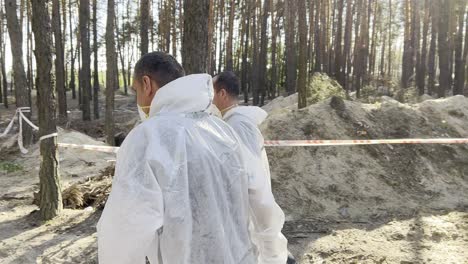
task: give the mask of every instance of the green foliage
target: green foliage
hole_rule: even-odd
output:
[[[336,96],[345,99],[346,95],[344,90],[338,82],[325,74],[315,73],[309,83],[307,91],[307,103],[310,105],[327,99],[333,96]]]
[[[20,165],[15,163],[9,162],[3,161],[5,162],[0,162],[0,170],[5,172],[10,173],[18,171],[22,171],[23,169],[24,168]]]

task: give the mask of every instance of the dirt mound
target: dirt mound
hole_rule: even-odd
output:
[[[379,145],[373,146],[339,147],[282,147],[268,148],[273,187],[277,200],[284,210],[290,220],[318,217],[325,219],[363,221],[404,214],[411,214],[420,209],[447,209],[468,208],[468,145]],[[272,113],[262,127],[265,139],[363,139],[468,137],[468,99],[462,96],[450,97],[452,98],[425,101],[419,104],[405,105],[387,97],[381,103],[371,104],[364,104],[333,98],[301,110],[285,109]]]

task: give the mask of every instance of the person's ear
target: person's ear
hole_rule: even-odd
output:
[[[225,89],[220,89],[221,97],[224,98],[227,96],[227,93]]]
[[[150,76],[143,76],[143,91],[145,95],[145,96],[150,97],[152,93],[152,83],[150,78],[148,77]]]

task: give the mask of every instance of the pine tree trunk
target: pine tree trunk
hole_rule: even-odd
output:
[[[235,0],[231,0],[230,3],[229,19],[228,24],[228,32],[226,48],[226,70],[231,71],[233,70],[233,36],[234,24],[235,4]],[[268,2],[270,1],[265,1]]]
[[[392,28],[393,20],[393,11],[392,0],[389,0],[389,14],[388,39],[388,70],[387,74],[390,78],[392,75],[392,48],[393,42],[392,44],[393,36]]]
[[[141,0],[140,3],[140,19],[141,17],[140,26],[140,42],[141,40],[140,47],[140,51],[142,56],[147,53],[148,53],[149,40],[148,36],[149,22],[149,0]],[[169,51],[169,49],[166,50]]]
[[[277,39],[279,28],[279,15],[277,10],[276,15],[276,17],[274,11],[275,9],[274,4],[274,0],[270,0],[270,4],[272,9],[271,30],[272,34],[271,53],[271,67],[270,84],[270,88],[269,99],[272,99],[276,97],[277,83],[278,78],[277,77],[278,72],[277,69]]]
[[[297,83],[298,89],[298,108],[301,109],[307,106],[307,91],[306,87],[307,83],[307,28],[306,19],[307,21],[306,12],[306,5],[305,0],[298,0],[298,17],[299,23],[298,27],[299,35],[299,47],[298,70],[298,79]]]
[[[421,61],[420,66],[418,70],[419,72],[417,80],[417,83],[419,94],[422,95],[425,93],[425,81],[427,73],[427,39],[429,30],[430,16],[430,5],[429,0],[425,0],[424,17],[423,34],[422,48],[421,57]]]
[[[224,13],[225,11],[225,0],[220,0],[220,2],[218,12],[220,20],[219,30],[220,34],[219,49],[219,54],[217,72],[221,72],[223,68],[223,56],[225,55],[223,51],[223,45],[225,37],[224,21],[225,17]]]
[[[344,63],[342,47],[342,28],[343,22],[344,4],[344,0],[338,0],[338,21],[336,34],[335,47],[335,64],[336,78],[341,85],[344,86],[344,78],[343,65]]]
[[[309,84],[312,78],[313,74],[311,74],[314,70],[315,65],[314,64],[314,45],[315,13],[315,1],[313,0],[307,0],[308,15],[309,19],[308,34],[309,37],[308,42],[308,55],[307,53],[308,59],[308,74],[309,72],[308,84]]]
[[[436,67],[436,49],[438,34],[437,35],[438,29],[438,15],[437,4],[432,0],[430,0],[431,6],[430,12],[431,14],[431,39],[429,52],[428,65],[428,93],[432,96],[435,92]]]
[[[465,24],[465,33],[464,48],[463,59],[464,57],[465,68],[466,68],[464,77],[466,86],[465,84],[464,92],[465,96],[468,96],[468,18]],[[467,15],[468,17],[468,12]]]
[[[252,39],[253,45],[252,60],[251,77],[250,84],[253,100],[253,105],[259,105],[259,89],[258,85],[259,71],[259,42],[258,29],[257,24],[258,26],[259,17],[257,14],[257,9],[259,0],[254,1],[253,13],[252,20],[253,18],[252,29]]]
[[[27,13],[27,27],[26,32],[27,36],[27,40],[26,44],[27,48],[26,58],[27,68],[26,72],[28,85],[29,92],[31,92],[34,88],[33,76],[32,61],[32,54],[33,50],[32,39],[32,32],[30,27],[32,15],[31,6],[31,2],[27,1],[26,5]]]
[[[108,66],[106,70],[106,108],[105,123],[107,140],[107,144],[111,145],[115,145],[114,128],[114,91],[117,86],[118,88],[118,81],[117,56],[115,48],[115,37],[114,33],[115,27],[115,4],[114,0],[108,0],[107,5],[106,39],[106,62]]]
[[[401,84],[403,88],[407,88],[409,85],[409,80],[412,76],[413,62],[412,50],[411,25],[411,7],[410,0],[404,0],[404,12],[405,16],[404,27],[404,47],[402,63],[402,71]]]
[[[73,37],[72,18],[72,11],[71,0],[69,0],[68,4],[69,14],[69,22],[70,20],[69,27],[70,47],[70,58],[71,62],[70,69],[70,82],[69,86],[72,92],[72,99],[76,99],[76,94],[75,73],[75,52],[73,46]]]
[[[440,15],[438,25],[438,39],[439,67],[440,71],[439,80],[439,88],[437,92],[437,97],[444,97],[446,93],[450,88],[450,61],[449,40],[448,36],[449,28],[449,0],[442,0],[438,1],[438,10]]]
[[[374,13],[372,25],[372,45],[370,50],[369,65],[369,75],[371,75],[375,74],[376,59],[377,53],[377,27],[378,23],[381,19],[381,9],[378,1],[374,0],[374,7],[373,9]],[[370,22],[371,21],[370,16],[369,17],[368,21]]]
[[[0,99],[3,103],[4,107],[7,108],[9,107],[8,100],[8,89],[6,76],[5,63],[5,45],[3,37],[4,37],[4,11],[2,7],[0,7],[0,53],[1,75],[2,77],[1,82],[2,92],[3,90],[2,96]]]
[[[214,16],[214,1],[210,0],[209,14],[208,21],[208,46],[207,67],[207,72],[212,75],[213,75],[215,66],[213,63],[213,59],[215,52],[213,52],[214,43],[214,23],[215,25]]]
[[[465,75],[465,63],[466,59],[463,55],[463,36],[464,30],[465,18],[466,0],[458,0],[458,19],[459,17],[458,26],[458,33],[456,42],[455,55],[456,60],[455,61],[455,78],[454,91],[454,95],[462,95],[464,91]]]
[[[295,8],[296,2],[294,1],[285,1],[285,8],[286,24],[285,28],[286,40],[285,46],[286,54],[286,90],[289,95],[293,94],[296,90],[297,65],[296,64],[296,50],[295,35],[296,7]]]
[[[424,80],[425,76],[422,76],[420,71],[421,65],[421,53],[420,42],[421,36],[420,31],[420,10],[421,6],[418,1],[413,0],[412,3],[412,14],[413,12],[412,19],[412,45],[413,57],[415,58],[412,60],[416,62],[415,66],[416,72],[416,84],[419,82],[424,82]]]
[[[259,64],[259,71],[258,86],[259,92],[261,97],[259,102],[261,106],[264,104],[264,100],[266,92],[266,85],[267,87],[266,81],[267,73],[266,75],[267,65],[267,58],[268,38],[267,34],[268,18],[270,10],[270,0],[264,1],[262,20],[261,27],[260,51]]]
[[[172,22],[171,30],[172,37],[171,35],[172,53],[172,54],[175,58],[177,55],[177,35],[176,16],[176,0],[171,0]]]
[[[342,70],[344,79],[343,79],[345,91],[348,93],[350,87],[348,78],[349,78],[351,63],[351,47],[352,35],[353,13],[353,0],[347,0],[346,14],[345,37],[345,42],[344,46],[343,57],[344,61]]]
[[[93,85],[93,103],[94,119],[99,119],[99,86],[98,65],[98,57],[97,26],[97,0],[93,0],[93,42],[94,64]]]
[[[65,84],[64,59],[64,50],[62,38],[61,20],[60,9],[60,0],[53,0],[52,17],[52,24],[55,41],[55,81],[56,89],[58,100],[58,109],[59,115],[58,119],[60,123],[67,121],[67,106]]]
[[[244,25],[245,27],[245,31],[244,48],[242,56],[242,75],[241,84],[244,97],[244,103],[248,103],[249,99],[248,92],[248,78],[247,74],[251,71],[248,70],[249,67],[247,59],[248,59],[249,47],[249,42],[250,28],[251,14],[250,10],[251,6],[249,1],[245,1],[247,2],[244,2],[245,8],[245,14],[246,18],[244,19],[245,23]]]
[[[208,43],[208,21],[210,0],[185,0],[184,5],[184,31],[182,45],[182,55],[184,68],[187,74],[198,73],[205,73],[207,70],[207,63],[206,63]]]
[[[21,29],[16,14],[16,0],[5,0],[5,5],[7,24],[11,45],[11,49],[13,60],[13,76],[15,87],[16,107],[31,107],[30,101],[31,102],[27,84],[27,80],[23,62],[23,52],[22,48],[23,41]],[[28,125],[23,125],[23,142],[26,147],[32,143],[32,128]],[[31,117],[31,113],[24,113],[29,120]]]
[[[79,13],[80,38],[81,50],[81,65],[82,63],[79,79],[81,89],[82,93],[82,102],[83,120],[87,121],[91,120],[91,107],[90,102],[92,94],[91,91],[91,72],[90,68],[91,64],[89,32],[89,25],[90,15],[89,0],[80,0]]]
[[[0,39],[3,41],[0,41],[0,57],[2,81],[3,94],[3,98],[2,98],[5,108],[9,108],[8,97],[8,89],[7,78],[5,62],[5,53],[6,47],[4,39],[4,33],[6,30],[4,26],[4,12],[3,7],[0,7]]]
[[[321,72],[322,68],[321,44],[322,40],[320,27],[321,11],[321,0],[315,0],[316,2],[315,8],[316,16],[315,14],[314,36],[315,44],[314,42],[315,48],[315,71],[317,72]],[[288,42],[286,40],[286,46]]]
[[[51,53],[52,42],[50,21],[48,11],[47,0],[32,0],[33,13],[32,20],[32,26],[35,37],[35,52],[37,75],[36,86],[37,84],[37,98],[39,125],[39,132],[41,136],[49,135],[57,132],[56,125],[56,108],[51,69],[52,71],[52,51]],[[40,213],[43,220],[49,220],[60,214],[63,207],[62,203],[60,178],[58,168],[57,137],[50,137],[41,141],[40,148],[40,152],[42,159],[39,176],[40,178]]]

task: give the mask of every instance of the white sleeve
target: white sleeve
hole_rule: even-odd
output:
[[[263,145],[263,138],[259,130],[244,122],[242,122],[233,127],[236,131],[241,139],[245,144],[248,150],[244,150],[246,158],[247,165],[249,169],[249,194],[250,212],[253,229],[251,233],[252,240],[259,252],[258,264],[286,264],[288,254],[287,245],[287,240],[281,232],[284,224],[285,218],[283,211],[276,202],[272,192],[269,174],[265,169],[261,156]]]
[[[145,257],[149,258],[152,264],[157,264],[158,240],[158,230],[163,226],[163,199],[160,187],[148,163],[144,158],[145,148],[137,141],[132,141],[130,135],[119,152],[116,165],[116,170],[111,192],[97,227],[98,231],[98,251],[99,263],[104,264],[145,264]]]

